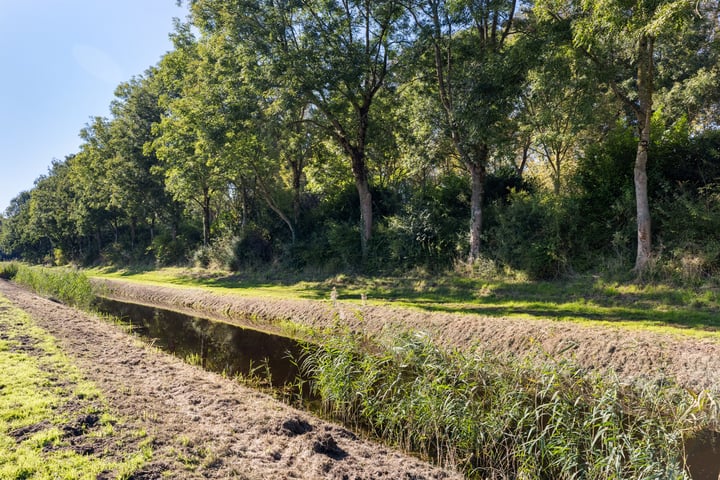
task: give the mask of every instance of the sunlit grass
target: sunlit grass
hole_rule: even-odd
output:
[[[368,305],[388,305],[439,312],[477,314],[485,316],[530,319],[546,319],[579,322],[608,323],[619,327],[658,330],[713,338],[720,327],[720,289],[710,286],[702,288],[683,288],[659,284],[620,283],[593,276],[581,276],[559,281],[529,281],[520,277],[467,277],[455,274],[436,276],[421,273],[402,277],[368,277],[357,275],[337,275],[310,281],[289,275],[285,278],[275,279],[258,274],[231,274],[227,272],[177,268],[166,268],[157,270],[136,272],[119,270],[95,269],[88,272],[90,276],[113,278],[158,285],[203,288],[217,293],[242,296],[290,299],[307,299],[329,301],[333,286],[337,289],[339,302],[360,303],[361,295],[366,295]]]
[[[113,425],[118,422],[107,409],[97,387],[83,378],[80,372],[60,350],[51,336],[36,326],[28,315],[12,306],[5,298],[0,297],[0,328],[3,338],[0,348],[0,478],[69,479],[94,479],[111,472],[114,478],[128,478],[151,458],[152,451],[142,447],[139,452],[127,450],[123,460],[113,460],[103,452],[83,454],[74,450],[62,427],[72,422],[77,416],[91,413],[99,416],[98,432],[104,436],[111,436],[114,432]],[[19,434],[23,429],[29,431],[27,435]]]

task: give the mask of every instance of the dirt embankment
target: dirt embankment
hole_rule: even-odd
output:
[[[585,368],[616,372],[620,378],[628,380],[644,379],[652,381],[673,380],[683,387],[695,390],[709,389],[720,393],[720,339],[702,339],[670,334],[547,320],[524,320],[505,318],[491,318],[468,314],[446,314],[379,306],[365,306],[342,303],[335,307],[329,302],[248,298],[239,296],[216,294],[201,289],[154,286],[111,280],[94,280],[110,297],[166,307],[190,313],[207,315],[229,322],[277,332],[284,320],[315,329],[333,327],[339,321],[353,330],[376,334],[386,329],[425,330],[444,346],[465,349],[477,347],[495,352],[521,355],[540,349],[552,357],[573,359]]]
[[[42,298],[10,283],[0,279],[0,294],[31,315],[39,326],[50,332],[88,378],[100,388],[112,411],[120,415],[131,430],[145,430],[153,440],[153,456],[150,464],[134,475],[134,479],[178,478],[259,479],[460,479],[460,475],[439,469],[413,458],[357,437],[347,430],[294,409],[220,376],[189,365],[178,359],[143,344],[117,327],[96,317]],[[151,300],[149,289],[146,296],[135,300]]]

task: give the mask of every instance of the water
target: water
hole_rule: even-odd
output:
[[[269,383],[274,387],[280,388],[296,381],[300,376],[300,372],[293,360],[299,359],[303,349],[300,343],[290,338],[281,336],[163,309],[131,303],[101,298],[95,306],[99,311],[120,318],[131,325],[133,332],[150,341],[156,346],[179,357],[200,365],[206,369],[231,376],[242,375],[246,377],[252,375]]]
[[[185,359],[192,359],[206,369],[232,376],[239,374],[247,376],[252,374],[275,387],[287,391],[287,385],[296,382],[301,373],[294,361],[300,358],[303,348],[300,343],[290,338],[158,308],[101,298],[96,306],[100,311],[118,317],[131,324],[134,332],[162,349]],[[694,480],[718,480],[720,476],[720,432],[702,432],[698,436],[686,442],[685,449],[690,473]],[[317,408],[306,393],[303,405],[311,410]]]
[[[693,480],[718,480],[720,477],[720,432],[704,431],[697,434],[697,435],[686,442],[685,447],[689,469]]]

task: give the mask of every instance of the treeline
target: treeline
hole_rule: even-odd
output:
[[[109,118],[96,118],[81,130],[82,146],[39,177],[32,190],[18,194],[0,220],[0,253],[5,257],[48,263],[174,264],[190,262],[236,269],[273,263],[281,268],[389,272],[414,268],[445,269],[459,262],[515,268],[535,277],[554,277],[568,272],[613,268],[664,272],[697,280],[720,268],[720,88],[720,6],[713,0],[427,0],[420,1],[376,0],[193,0],[171,35],[175,46],[154,67],[118,87]]]

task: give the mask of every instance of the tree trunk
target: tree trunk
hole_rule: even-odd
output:
[[[471,216],[469,261],[472,262],[479,258],[480,254],[481,239],[483,219],[483,212],[482,208],[484,199],[484,190],[486,174],[487,148],[481,147],[478,152],[478,157],[473,163],[469,162],[466,164],[470,173],[472,185],[471,198]]]
[[[372,234],[372,224],[373,220],[372,203],[372,197],[364,167],[364,161],[361,175],[355,174],[355,183],[359,195],[360,211],[361,248],[362,260],[364,264],[368,257],[369,244]],[[356,162],[353,158],[353,171],[355,172],[355,166]]]
[[[295,229],[293,223],[284,213],[277,205],[272,198],[268,190],[259,175],[257,177],[257,183],[260,188],[261,193],[266,203],[272,211],[276,213],[287,226],[290,231],[291,235],[291,240],[293,246],[296,241],[296,234]]]
[[[555,156],[555,163],[553,184],[554,188],[554,192],[555,196],[559,196],[561,189],[561,167],[562,155],[560,151],[556,149]]]
[[[638,71],[638,87],[639,105],[636,112],[638,122],[639,138],[634,169],[634,181],[636,201],[637,221],[637,256],[634,270],[638,274],[642,274],[647,267],[652,252],[651,237],[651,223],[648,194],[647,174],[648,151],[650,143],[651,124],[653,97],[653,39],[643,36],[639,42]]]
[[[137,221],[137,217],[133,216],[131,219],[130,225],[131,241],[131,248],[135,249],[136,237]]]
[[[203,221],[203,245],[208,247],[210,235],[211,217],[210,200],[209,189],[205,188],[203,192],[203,201],[202,205]]]

